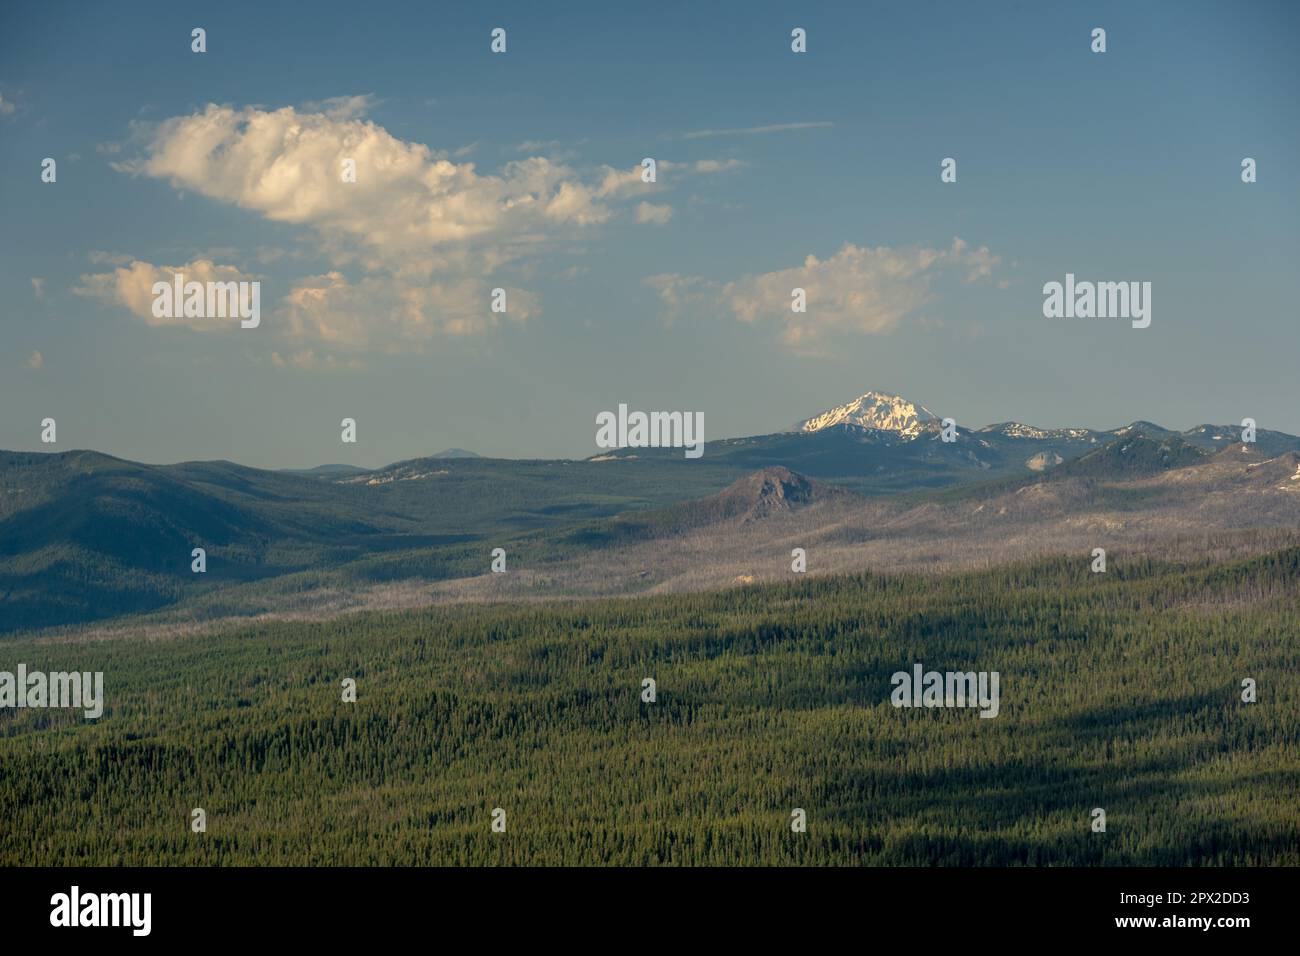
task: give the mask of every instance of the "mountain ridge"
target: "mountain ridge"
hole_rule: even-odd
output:
[[[1149,437],[1133,427],[1107,442],[1056,442],[961,430],[955,445],[932,433],[913,438],[845,423],[815,431],[717,442],[700,462],[669,455],[612,462],[425,459],[402,463],[395,470],[325,476],[262,471],[222,461],[146,466],[87,451],[46,454],[0,452],[0,633],[144,614],[200,617],[280,611],[292,607],[339,611],[367,602],[418,601],[434,590],[486,599],[554,595],[564,580],[586,581],[578,589],[683,589],[771,575],[774,567],[755,562],[756,547],[784,553],[819,542],[819,568],[857,568],[867,547],[882,562],[905,543],[912,567],[1020,548],[1114,540],[1125,529],[1161,528],[1161,534],[1246,531],[1269,540],[1300,525],[1300,438],[1278,453],[1212,429],[1194,443],[1166,430]],[[458,584],[486,574],[485,554],[504,546],[522,576],[487,575],[479,585]],[[1062,448],[1071,456],[1036,469],[1024,463],[1027,449]],[[191,569],[192,548],[206,549],[206,574]]]
[[[797,423],[791,430],[798,432],[815,432],[836,425],[847,424],[893,432],[910,437],[918,436],[925,425],[938,421],[938,416],[923,406],[916,405],[899,395],[871,389],[849,402],[832,408]]]
[[[956,441],[945,441],[935,416],[926,408],[876,391],[811,420],[818,427],[706,442],[702,459],[684,459],[677,448],[633,448],[584,460],[419,457],[374,469],[326,464],[309,470],[263,470],[225,461],[142,464],[84,448],[57,452],[0,452],[0,632],[151,612],[173,606],[213,614],[218,608],[277,606],[323,589],[345,604],[351,595],[395,581],[462,579],[482,571],[483,554],[497,545],[509,546],[513,561],[565,560],[643,540],[669,542],[674,536],[771,536],[871,510],[891,522],[906,514],[910,534],[941,532],[926,525],[933,511],[960,525],[994,516],[1049,515],[1050,511],[1115,504],[1097,526],[1127,526],[1125,509],[1148,509],[1151,496],[1176,499],[1163,505],[1170,528],[1186,518],[1176,497],[1191,492],[1229,530],[1232,514],[1259,530],[1289,528],[1300,497],[1300,437],[1256,429],[1256,442],[1241,444],[1239,428],[1204,423],[1180,433],[1141,419],[1112,430],[1040,429],[1016,421],[956,430]],[[690,582],[691,566],[686,562],[655,585]],[[630,567],[626,581],[639,587],[658,574]],[[202,574],[191,569],[192,550],[204,548],[208,564]],[[868,542],[885,533],[869,522],[853,533]],[[1057,537],[1079,530],[1052,511]],[[1002,548],[994,538],[968,547]],[[948,554],[948,544],[933,544],[933,555]]]

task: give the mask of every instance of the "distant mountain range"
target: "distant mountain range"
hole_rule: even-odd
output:
[[[348,464],[325,464],[305,469],[278,469],[281,473],[310,476],[335,476],[365,474],[373,470],[364,467]],[[449,448],[429,456],[433,459],[462,458],[478,458],[483,457],[473,452],[458,448]]]
[[[993,441],[1009,439],[1044,443],[1038,453],[1044,456],[1042,463],[1050,468],[1051,452],[1047,446],[1063,443],[1069,446],[1094,445],[1134,434],[1162,439],[1177,436],[1189,443],[1205,450],[1218,450],[1241,440],[1242,426],[1224,425],[1200,425],[1183,432],[1176,432],[1147,421],[1136,421],[1129,425],[1106,431],[1100,431],[1081,427],[1045,429],[1017,422],[1006,422],[983,426],[969,433],[978,440]],[[799,433],[813,433],[838,426],[848,426],[889,433],[901,439],[914,440],[939,434],[942,418],[923,406],[914,404],[901,396],[877,391],[868,391],[850,402],[833,408],[797,423],[792,430]],[[1292,447],[1297,437],[1283,433],[1257,429],[1256,441],[1260,449],[1282,451]],[[1029,464],[1032,471],[1042,469]]]
[[[1144,420],[1106,431],[1080,427],[1046,429],[1012,421],[972,428],[958,425],[956,442],[943,442],[941,418],[927,408],[890,393],[868,391],[854,400],[801,421],[791,429],[772,434],[707,442],[702,460],[750,471],[767,466],[782,466],[864,492],[885,493],[938,488],[976,480],[1042,473],[1109,443],[1136,436],[1189,447],[1171,458],[1189,463],[1197,452],[1213,454],[1241,440],[1241,426],[1203,424],[1179,433]],[[1254,448],[1270,457],[1300,448],[1300,438],[1280,432],[1257,428]],[[649,460],[681,456],[678,450],[636,448],[603,453],[588,460],[610,461]]]
[[[1294,528],[1300,489],[1300,437],[1262,429],[1253,445],[1240,445],[1240,427],[1203,425],[1180,433],[1143,421],[1105,432],[1082,428],[1042,429],[1013,422],[957,431],[956,442],[942,442],[938,416],[897,396],[872,392],[775,434],[711,441],[698,461],[671,449],[624,449],[583,460],[526,461],[482,458],[458,449],[370,470],[335,463],[303,471],[266,471],[222,461],[149,466],[90,451],[0,454],[0,633],[148,613],[192,619],[303,608],[319,613],[345,608],[384,592],[388,601],[428,600],[430,583],[451,595],[481,577],[491,547],[507,547],[516,577],[492,576],[475,585],[528,596],[529,568],[550,567],[553,583],[616,553],[634,565],[652,556],[661,563],[597,580],[601,588],[677,587],[674,583],[730,581],[689,563],[692,550],[727,568],[738,558],[709,550],[736,533],[752,547],[767,547],[785,533],[807,542],[823,516],[828,543],[893,528],[901,540],[924,541],[937,561],[947,553],[945,539],[996,532],[1000,539],[971,541],[964,547],[1001,555],[1022,524],[971,523],[972,514],[1004,513],[1066,523],[1044,531],[1047,543],[1068,541],[1088,514],[1129,530],[1142,524],[1109,508],[1144,515],[1161,534]],[[1060,508],[1052,513],[1023,507],[1045,491]],[[207,571],[191,571],[192,549],[206,550]],[[637,542],[667,540],[676,544],[642,553]],[[841,554],[841,566],[870,550],[850,547]],[[982,511],[942,503],[977,499]],[[565,593],[559,584],[541,595]]]

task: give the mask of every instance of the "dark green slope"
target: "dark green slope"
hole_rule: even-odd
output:
[[[1080,560],[1056,560],[942,577],[854,575],[697,594],[537,605],[465,605],[310,622],[261,621],[167,642],[135,639],[17,645],[9,649],[34,670],[103,670],[107,710],[93,723],[72,710],[0,710],[0,865],[888,865],[1251,866],[1300,864],[1300,650],[1293,639],[1300,554],[1293,548],[1246,561],[1178,566],[1114,553],[1107,575],[1092,575]],[[985,720],[969,709],[898,710],[890,705],[891,675],[918,663],[933,669],[1000,673],[1000,715]],[[1243,676],[1259,681],[1259,702],[1240,701]],[[189,832],[193,806],[209,814],[206,834]],[[357,703],[339,700],[343,677],[357,678]],[[490,813],[507,809],[508,834],[491,832]],[[794,807],[807,810],[807,833],[790,832]],[[640,702],[641,680],[657,680],[657,702]],[[1091,832],[1091,809],[1107,810],[1107,832]]]
[[[418,460],[359,475],[307,476],[248,468],[224,461],[148,466],[87,451],[50,454],[0,453],[0,633],[141,612],[201,596],[219,587],[304,572],[323,573],[349,564],[364,581],[407,576],[440,577],[469,570],[467,551],[452,546],[488,535],[500,538],[550,529],[715,492],[734,478],[734,472],[708,463],[648,463],[522,462],[481,459]],[[207,551],[207,573],[191,572],[191,551],[198,546]]]
[[[140,465],[86,451],[57,455],[0,457],[0,484],[6,504],[0,511],[0,631],[68,623],[151,609],[229,582],[254,579],[299,569],[330,558],[332,549],[388,530],[394,523],[359,520],[329,488],[310,481],[221,462],[162,466]],[[191,551],[202,546],[209,555],[207,574],[191,572]]]
[[[1160,439],[1141,436],[1120,438],[1075,460],[1066,462],[1056,467],[1052,473],[1053,477],[1081,477],[1118,480],[1145,477],[1169,470],[1192,466],[1207,461],[1211,455],[1174,434]]]

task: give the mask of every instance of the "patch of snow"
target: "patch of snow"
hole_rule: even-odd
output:
[[[938,421],[938,417],[922,406],[915,405],[900,396],[872,391],[868,391],[851,402],[828,410],[803,421],[796,426],[797,431],[809,433],[842,424],[850,424],[873,429],[893,432],[909,438],[915,438],[920,434],[923,425]]]

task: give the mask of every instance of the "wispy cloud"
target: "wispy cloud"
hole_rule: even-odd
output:
[[[649,223],[661,225],[665,224],[672,218],[673,210],[671,206],[663,204],[654,204],[643,202],[637,205],[636,214],[636,222],[641,223]]]
[[[381,102],[372,94],[354,95],[333,97],[318,101],[309,101],[303,104],[302,110],[307,113],[319,113],[336,120],[346,120],[360,118]]]
[[[830,128],[835,125],[829,121],[774,124],[739,128],[704,129],[685,133],[680,138],[686,140],[735,135],[752,135],[820,128]]]
[[[357,359],[340,359],[332,355],[318,355],[313,349],[306,349],[284,355],[277,351],[271,351],[271,363],[278,368],[288,368],[331,371],[340,370],[364,370],[365,364]]]
[[[114,253],[102,250],[92,250],[88,255],[89,260],[96,265],[107,265],[118,266],[125,265],[131,262],[133,257],[129,255]]]

